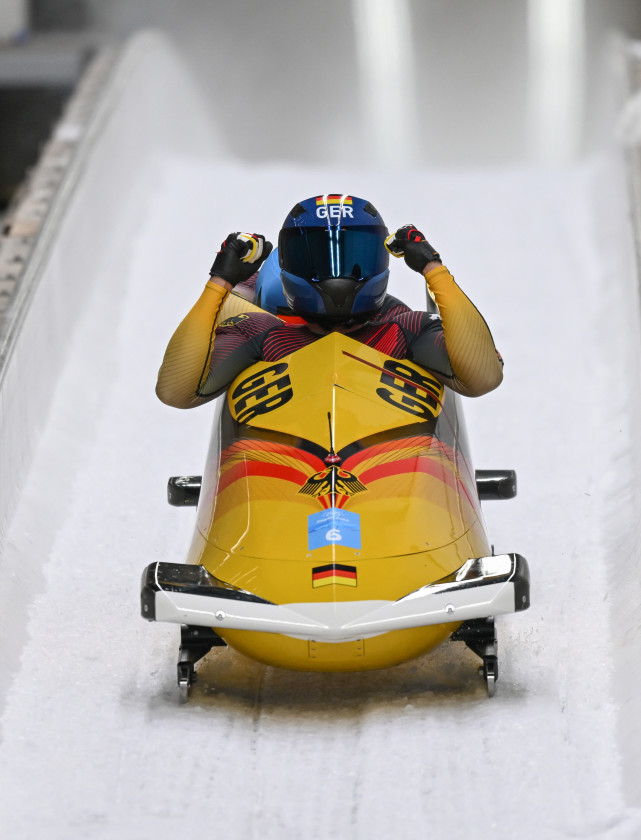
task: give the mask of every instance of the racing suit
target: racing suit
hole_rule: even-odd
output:
[[[279,318],[256,307],[210,280],[199,299],[172,336],[159,372],[156,393],[163,403],[179,408],[191,408],[209,401],[221,394],[243,370],[260,361],[276,361],[324,337],[303,324],[285,324]],[[501,383],[503,362],[495,347],[490,331],[480,313],[458,286],[445,266],[440,265],[425,274],[426,282],[435,299],[440,315],[411,310],[394,298],[388,297],[383,308],[368,321],[354,330],[344,331],[352,338],[376,349],[395,359],[407,359],[428,370],[440,381],[458,393],[468,396],[479,396],[496,388]]]

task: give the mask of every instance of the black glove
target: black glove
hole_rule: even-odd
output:
[[[260,235],[235,232],[230,234],[222,244],[211,268],[210,275],[218,276],[234,286],[249,279],[259,268],[272,251],[272,244]]]
[[[432,261],[442,262],[440,255],[425,238],[424,234],[411,225],[405,225],[386,238],[385,247],[395,257],[403,256],[407,265],[417,272],[422,273],[426,265]]]

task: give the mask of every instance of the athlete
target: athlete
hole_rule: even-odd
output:
[[[442,383],[464,396],[481,396],[501,383],[503,363],[484,319],[456,282],[424,235],[410,224],[390,235],[375,207],[358,197],[337,194],[312,197],[297,204],[287,216],[278,240],[278,260],[285,302],[297,322],[288,323],[231,292],[239,286],[251,295],[253,276],[269,256],[273,246],[260,234],[231,233],[221,245],[202,295],[171,337],[159,374],[156,393],[165,404],[186,409],[208,402],[223,392],[244,369],[259,361],[277,361],[337,330],[396,359],[408,359],[429,371]],[[439,312],[414,311],[386,293],[390,255],[403,258],[410,268],[423,275]]]

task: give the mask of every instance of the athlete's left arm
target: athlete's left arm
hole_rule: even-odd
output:
[[[457,284],[445,266],[432,262],[427,265],[424,274],[428,287],[434,296],[441,316],[445,347],[452,372],[452,381],[447,383],[456,391],[466,396],[475,397],[490,392],[499,386],[503,377],[503,361],[495,346],[491,333],[482,315]],[[413,345],[414,360],[420,365],[422,352],[421,335]]]
[[[503,378],[503,361],[496,349],[490,330],[479,311],[458,286],[453,277],[441,261],[440,255],[413,225],[406,225],[386,239],[386,247],[395,256],[404,258],[407,265],[423,275],[438,307],[442,323],[442,334],[439,340],[439,326],[428,322],[408,347],[410,359],[432,370],[454,390],[467,396],[480,396],[498,387]],[[444,369],[449,365],[451,376]]]

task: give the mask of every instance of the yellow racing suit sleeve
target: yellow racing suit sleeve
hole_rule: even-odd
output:
[[[177,328],[169,342],[158,376],[156,394],[163,403],[178,408],[191,408],[208,401],[213,397],[200,393],[207,378],[214,345],[216,327],[219,321],[229,292],[218,284],[208,281],[199,299]]]
[[[265,313],[265,310],[233,292],[225,299],[219,319],[219,324],[225,320],[236,315],[254,312],[257,313]]]
[[[439,266],[429,271],[425,276],[428,287],[433,294],[440,313],[447,352],[454,377],[450,385],[455,390],[463,395],[473,397],[482,395],[498,387],[503,377],[503,362],[497,351],[490,331],[481,314],[456,283],[453,277],[445,266]]]

